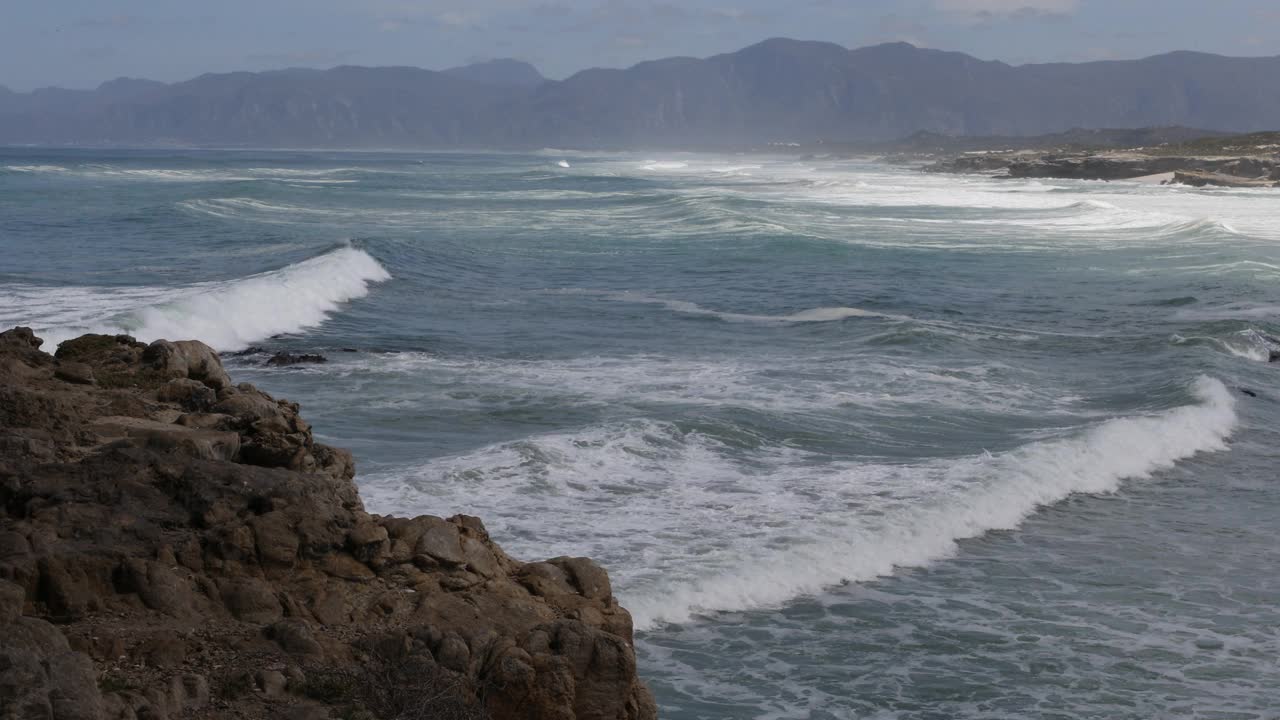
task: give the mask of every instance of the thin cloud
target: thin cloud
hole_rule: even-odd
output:
[[[337,64],[345,61],[356,53],[350,50],[324,49],[313,49],[285,52],[261,53],[250,54],[247,59],[253,62],[277,65],[312,65]]]
[[[1079,9],[1079,0],[934,0],[935,9],[948,13],[979,19],[994,19],[1001,18],[1024,19],[1039,17],[1068,16],[1073,14]]]

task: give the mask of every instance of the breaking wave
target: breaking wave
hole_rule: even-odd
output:
[[[63,289],[28,286],[13,288],[15,307],[23,307],[34,316],[19,320],[35,325],[49,347],[86,332],[127,333],[141,340],[198,338],[221,351],[237,350],[276,334],[295,332],[320,324],[343,303],[367,295],[370,284],[390,279],[390,275],[368,252],[352,247],[342,247],[284,268],[226,282],[204,283],[183,288],[78,288],[69,296]],[[68,306],[103,313],[96,316],[73,315]]]
[[[1067,436],[1037,441],[1005,452],[900,464],[850,460],[834,461],[797,448],[747,443],[654,420],[635,420],[529,437],[414,467],[365,475],[361,490],[372,509],[409,513],[445,508],[483,514],[510,551],[520,554],[547,552],[587,554],[615,569],[615,588],[640,629],[688,621],[702,614],[773,607],[845,582],[864,581],[955,555],[960,540],[1015,527],[1036,510],[1078,493],[1110,493],[1126,479],[1144,478],[1196,453],[1223,450],[1237,423],[1233,397],[1221,381],[1200,376],[1191,389],[1198,402],[1150,414],[1110,419]],[[585,525],[593,529],[586,538],[577,530]]]
[[[1217,379],[1200,377],[1193,388],[1199,403],[1145,416],[1113,419],[1094,427],[1075,438],[1038,442],[1007,453],[938,462],[900,469],[915,476],[913,485],[929,495],[889,505],[878,512],[857,511],[849,524],[829,529],[804,545],[695,580],[640,589],[625,599],[639,629],[667,622],[684,622],[702,613],[768,607],[845,582],[863,581],[892,573],[895,568],[917,566],[956,554],[958,541],[996,530],[1016,528],[1031,512],[1077,493],[1107,493],[1115,491],[1123,480],[1149,477],[1152,473],[1198,453],[1223,450],[1238,420],[1230,391]],[[854,464],[844,469],[851,482],[867,469]]]

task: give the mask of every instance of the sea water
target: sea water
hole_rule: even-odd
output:
[[[354,450],[363,498],[374,513],[476,514],[516,558],[589,555],[609,568],[617,597],[634,614],[639,665],[667,718],[1280,718],[1280,486],[1280,365],[1267,362],[1280,343],[1280,194],[1273,190],[1218,190],[1117,183],[940,176],[866,161],[656,153],[423,154],[235,151],[116,151],[0,149],[0,324],[30,324],[52,346],[83,332],[128,332],[142,340],[198,338],[227,353],[251,348],[327,354],[328,364],[269,369],[260,353],[226,358],[233,376],[300,403],[322,440]]]

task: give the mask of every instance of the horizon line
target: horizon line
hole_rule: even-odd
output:
[[[828,41],[799,39],[781,36],[774,36],[728,51],[701,56],[683,55],[664,56],[640,61],[624,67],[591,66],[576,71],[560,79],[545,76],[534,63],[514,57],[498,57],[437,69],[411,65],[366,65],[345,63],[324,67],[302,66],[290,66],[257,70],[233,70],[204,72],[185,79],[168,82],[133,76],[118,76],[104,80],[92,87],[68,87],[57,85],[36,86],[28,90],[17,90],[0,81],[0,89],[13,94],[28,95],[42,91],[94,92],[113,82],[126,81],[158,83],[167,86],[178,85],[205,77],[239,74],[261,75],[280,72],[299,71],[322,73],[347,68],[376,70],[383,69],[405,69],[443,74],[455,70],[497,61],[516,61],[530,66],[548,82],[565,82],[583,73],[597,71],[625,72],[647,64],[679,59],[702,61],[737,53],[768,43],[782,41],[796,43],[833,46],[851,52],[894,46],[905,46],[921,51],[960,55],[985,63],[997,63],[1013,68],[1053,65],[1084,65],[1108,63],[1140,62],[1178,54],[1191,54],[1237,60],[1280,58],[1280,54],[1269,55],[1233,55],[1186,49],[1178,49],[1132,58],[1105,58],[1097,60],[1033,62],[1014,64],[999,59],[986,59],[961,51],[921,46],[904,40],[890,41],[855,47],[849,47]]]

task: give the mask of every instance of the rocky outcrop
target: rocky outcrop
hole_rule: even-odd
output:
[[[1015,161],[1015,157],[1007,153],[975,153],[942,159],[921,168],[926,172],[934,173],[989,174],[1007,171],[1011,163]]]
[[[268,359],[265,364],[269,366],[288,366],[302,364],[318,364],[328,362],[328,358],[321,354],[305,353],[298,354],[285,352],[277,352]]]
[[[1176,171],[1172,179],[1173,183],[1196,187],[1260,188],[1280,186],[1280,182],[1274,181],[1269,178],[1248,178],[1210,172],[1184,171]]]
[[[1171,156],[1150,156],[1138,154],[1125,154],[1104,155],[1060,156],[1049,155],[1031,159],[1015,160],[1009,164],[1008,175],[1017,178],[1061,178],[1114,180],[1141,177],[1171,172],[1188,171],[1214,173],[1242,178],[1256,178],[1265,176],[1280,163],[1272,159],[1249,157],[1226,158]]]
[[[1229,185],[1267,187],[1280,177],[1280,157],[1206,157],[1179,155],[1151,155],[1132,151],[1100,153],[1039,153],[1020,151],[969,154],[940,160],[922,168],[925,172],[946,173],[976,173],[995,174],[1015,178],[1043,178],[1101,180],[1122,180],[1176,172],[1186,173],[1190,177],[1209,175],[1251,183],[1247,185]]]
[[[0,719],[95,720],[181,718],[525,718],[541,720],[646,720],[657,715],[651,695],[637,677],[630,615],[615,601],[606,571],[587,559],[567,557],[526,564],[508,557],[473,516],[384,518],[365,512],[353,481],[354,463],[347,452],[318,443],[295,405],[229,379],[216,354],[198,341],[140,343],[129,337],[92,335],[63,343],[52,357],[28,329],[0,332]]]

